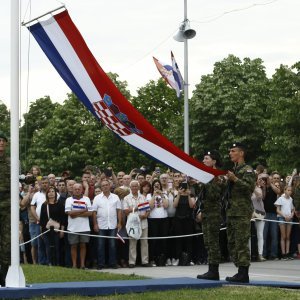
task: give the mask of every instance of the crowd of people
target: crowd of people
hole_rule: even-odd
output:
[[[133,169],[128,175],[124,171],[114,172],[111,167],[101,171],[93,166],[86,166],[80,177],[75,177],[68,171],[58,174],[42,175],[39,166],[33,166],[26,175],[20,177],[20,219],[19,223],[21,262],[46,265],[58,265],[75,268],[113,268],[126,267],[133,268],[138,264],[144,267],[208,264],[208,271],[196,277],[200,279],[219,280],[219,264],[230,260],[238,269],[237,274],[224,278],[230,282],[249,283],[249,271],[250,261],[283,260],[300,259],[300,176],[296,169],[283,179],[277,171],[270,173],[260,164],[255,170],[245,162],[246,146],[237,142],[230,146],[229,156],[233,164],[232,170],[220,171],[222,164],[218,150],[206,151],[203,162],[211,171],[222,175],[216,176],[209,182],[204,184],[175,170],[162,170],[157,166],[153,173],[144,166]],[[10,206],[10,160],[5,151],[8,141],[4,133],[0,131],[0,234],[0,286],[4,285],[10,262]]]
[[[89,166],[85,168],[81,177],[74,177],[68,170],[58,176],[54,174],[42,175],[38,166],[33,166],[26,176],[26,181],[20,184],[20,242],[32,241],[21,247],[22,254],[21,258],[23,263],[44,264],[52,264],[76,268],[113,268],[126,267],[133,268],[138,264],[145,267],[208,264],[212,267],[222,262],[235,260],[229,255],[226,229],[228,221],[222,210],[226,204],[223,197],[219,196],[218,203],[211,205],[203,196],[203,184],[177,171],[155,169],[152,173],[144,166],[133,170],[128,174],[122,171],[116,173],[110,167],[103,172],[95,173],[95,169]],[[278,172],[267,173],[264,167],[258,166],[255,171],[256,184],[251,197],[252,208],[251,236],[249,246],[252,260],[258,261],[300,258],[300,237],[299,226],[290,223],[299,222],[300,178],[296,170],[289,176],[282,178]],[[132,238],[127,239],[126,226],[126,218],[133,213],[138,214],[141,221],[141,238],[137,240]],[[228,177],[220,176],[214,180],[221,187],[217,195],[226,194]],[[52,232],[47,224],[50,219],[58,222],[60,231]],[[208,218],[207,210],[213,211],[217,218]],[[55,251],[50,251],[51,234],[55,245]],[[216,220],[214,229],[210,229],[213,220]],[[216,248],[217,258],[214,251],[207,252],[208,247],[210,251]],[[206,195],[210,194],[210,189],[206,187]],[[202,232],[206,233],[204,240]],[[46,233],[37,238],[40,233]]]

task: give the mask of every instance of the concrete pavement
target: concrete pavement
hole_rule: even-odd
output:
[[[260,281],[276,281],[300,283],[300,259],[294,259],[296,260],[281,261],[252,262],[249,270],[250,280]],[[111,269],[104,269],[97,272],[106,272],[124,274],[133,274],[144,276],[151,278],[165,278],[188,277],[195,278],[199,274],[205,273],[208,269],[208,265],[196,265],[194,266],[179,266],[157,267],[142,267]],[[220,265],[220,277],[223,281],[227,275],[232,276],[237,272],[237,268],[231,263],[224,263]]]

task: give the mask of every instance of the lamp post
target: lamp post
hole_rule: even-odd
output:
[[[189,154],[189,106],[188,89],[189,85],[188,80],[188,39],[191,39],[195,37],[196,33],[196,31],[190,28],[189,19],[188,21],[187,14],[187,0],[184,0],[184,20],[181,24],[177,33],[174,37],[175,40],[179,42],[184,42],[184,149],[185,153]]]

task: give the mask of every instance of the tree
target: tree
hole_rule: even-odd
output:
[[[33,135],[41,130],[46,127],[52,118],[55,110],[58,105],[57,103],[52,103],[52,102],[49,96],[47,96],[38,99],[30,105],[28,113],[24,113],[24,123],[20,130],[20,157],[24,164],[25,169],[32,166],[26,164],[26,159],[28,152],[32,145]]]
[[[178,99],[174,90],[168,87],[163,79],[160,79],[156,82],[152,80],[137,91],[137,96],[133,98],[132,103],[139,112],[163,135],[170,139],[174,143],[179,146],[183,146],[183,101]]]
[[[57,105],[52,117],[44,128],[42,128],[34,133],[32,141],[32,146],[29,151],[27,159],[27,165],[30,166],[35,164],[40,166],[42,170],[49,172],[53,172],[57,173],[67,169],[71,170],[76,174],[80,174],[85,165],[94,164],[94,158],[99,156],[95,151],[95,147],[99,140],[100,134],[100,130],[102,126],[95,118],[77,99],[74,94],[69,94],[63,105]]]
[[[9,136],[10,130],[10,114],[5,104],[0,100],[0,121],[1,119],[0,126],[0,131],[4,132],[7,136]]]
[[[269,152],[268,163],[271,169],[277,170],[283,174],[291,173],[294,168],[300,166],[300,138],[299,134],[300,122],[299,114],[300,108],[300,61],[290,68],[286,66],[282,65],[277,69],[271,80],[271,97],[268,109],[270,118],[266,121],[267,137],[265,144],[265,149]]]
[[[250,60],[249,58],[244,58],[243,62],[238,58],[230,54],[228,57],[220,62],[215,63],[213,73],[202,77],[201,83],[197,85],[190,103],[190,112],[191,116],[190,120],[191,142],[191,153],[199,158],[207,149],[219,149],[222,154],[224,159],[228,162],[228,148],[231,143],[236,140],[243,142],[247,145],[248,150],[247,160],[251,163],[262,161],[266,155],[262,149],[262,145],[265,139],[264,119],[267,118],[266,111],[269,95],[269,83],[261,59]]]

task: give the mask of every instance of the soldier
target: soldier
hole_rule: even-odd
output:
[[[225,184],[221,177],[216,177],[202,188],[204,188],[202,199],[202,226],[204,242],[205,246],[208,251],[208,258],[209,268],[208,272],[197,276],[198,279],[215,280],[219,280],[219,265],[221,258],[219,242],[219,234],[220,226],[222,221],[221,214],[221,200]],[[213,168],[217,168],[221,167],[220,155],[216,150],[205,152],[203,162],[205,165]]]
[[[229,251],[234,263],[238,268],[238,273],[231,277],[226,277],[225,281],[248,283],[249,279],[250,252],[248,244],[250,236],[250,227],[251,229],[250,221],[252,212],[251,199],[251,195],[255,186],[255,174],[252,168],[245,163],[245,146],[242,144],[237,142],[232,144],[229,153],[231,161],[234,163],[234,167],[233,172],[228,171],[227,175],[229,183],[228,201],[229,200],[226,212],[227,216],[227,227],[228,245]]]
[[[10,232],[11,234],[10,210],[11,212],[10,205],[10,159],[6,156],[5,152],[8,140],[6,136],[3,132],[0,132],[0,285],[5,287],[5,280],[10,263],[11,237]]]

